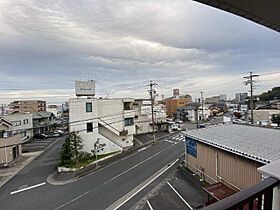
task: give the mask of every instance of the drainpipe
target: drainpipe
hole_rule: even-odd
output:
[[[8,165],[7,151],[6,146],[6,142],[5,145],[5,154],[6,166]]]

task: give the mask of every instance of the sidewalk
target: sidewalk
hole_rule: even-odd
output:
[[[140,137],[141,140],[137,139],[143,144],[128,149],[119,154],[98,163],[98,167],[96,169],[95,164],[93,164],[86,168],[82,169],[78,171],[66,173],[59,173],[55,172],[54,174],[49,175],[48,180],[47,178],[48,183],[55,185],[62,185],[73,182],[81,177],[82,177],[92,172],[109,165],[122,159],[127,157],[135,152],[140,149],[152,143],[153,139],[152,134],[146,134],[142,135],[145,136],[144,141],[142,141],[141,142],[142,138]],[[157,140],[159,141],[163,140],[163,139],[173,135],[176,135],[178,133],[168,133],[162,134],[164,133],[160,132],[161,134],[156,135],[158,136]]]
[[[14,176],[22,169],[26,166],[43,152],[44,151],[37,151],[39,152],[23,153],[19,158],[12,162],[8,168],[0,168],[0,188]]]

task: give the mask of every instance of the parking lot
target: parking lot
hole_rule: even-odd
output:
[[[175,169],[172,173],[145,196],[143,197],[141,203],[143,205],[134,209],[149,210],[154,210],[159,209],[163,210],[174,209],[187,209],[185,210],[199,209],[203,208],[207,200],[208,196],[206,192],[202,188],[203,184],[191,173],[183,168],[179,168]]]

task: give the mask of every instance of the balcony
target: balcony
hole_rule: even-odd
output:
[[[280,210],[280,159],[271,163],[261,167],[257,170],[266,178],[258,183],[248,188],[228,197],[205,208],[205,210],[221,210],[228,209],[232,210],[241,209],[246,209],[253,210],[258,209],[258,210],[262,209],[267,210]]]

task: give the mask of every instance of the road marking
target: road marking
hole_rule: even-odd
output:
[[[138,152],[140,152],[149,148],[150,147],[152,146],[150,145],[145,147],[144,147],[138,150]]]
[[[176,159],[174,162],[164,167],[156,173],[136,187],[128,193],[118,200],[108,207],[107,206],[106,210],[110,210],[114,209],[115,210],[119,208],[123,205],[138,193],[144,189],[147,186],[160,176],[175,164],[179,159]]]
[[[153,209],[149,201],[147,199],[147,203],[150,209],[150,210],[154,210]]]
[[[137,167],[147,161],[158,155],[163,152],[169,149],[175,145],[176,144],[173,144],[164,149],[151,156],[135,165],[132,167],[126,170],[112,178],[103,183],[100,187],[103,185],[104,185],[116,179],[126,173]],[[94,191],[95,190],[90,190],[92,191],[89,191],[81,195],[76,197],[69,201],[61,205],[54,209],[56,210],[60,209],[65,206],[81,198],[87,194]],[[175,162],[179,160],[177,158],[177,160]],[[135,154],[137,154],[136,152]],[[173,164],[175,164],[174,162]]]
[[[175,189],[168,181],[167,183],[170,187],[178,196],[191,210],[193,210],[193,209],[183,198]]]
[[[168,140],[164,140],[167,142],[174,144],[175,142]]]
[[[11,195],[24,191],[38,187],[39,187],[46,184],[46,182],[45,182],[35,185],[25,188],[15,191],[14,191],[10,193]]]

